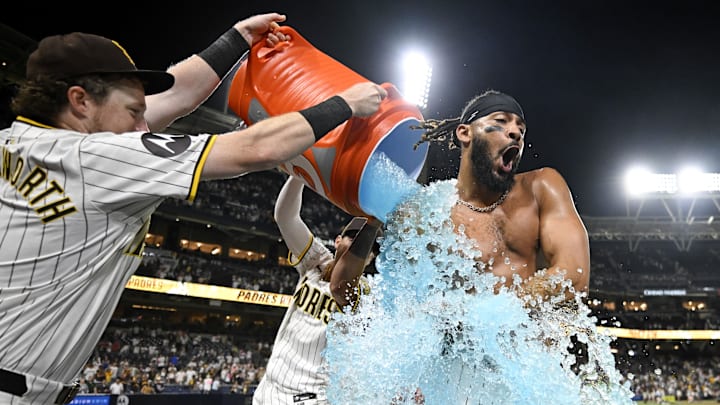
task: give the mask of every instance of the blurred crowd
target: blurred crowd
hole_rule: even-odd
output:
[[[716,271],[720,266],[720,243],[696,243],[687,251],[681,251],[670,242],[642,242],[631,252],[627,242],[591,242],[591,262],[592,266],[591,289],[632,292],[656,288],[667,288],[692,290],[720,288],[720,276]]]
[[[604,243],[591,249],[591,290],[636,293],[648,289],[684,289],[688,291],[710,290],[714,292],[720,288],[720,253],[715,249],[698,249],[688,254],[671,249],[658,247],[629,252],[626,245],[621,243]],[[186,250],[175,250],[148,247],[142,264],[136,274],[174,280],[195,282],[249,289],[286,293],[294,287],[298,276],[291,268],[280,264],[277,259],[270,258],[258,261],[247,261]],[[332,225],[337,227],[324,239],[331,241],[342,225]]]
[[[624,371],[626,376],[630,376],[630,380],[637,399],[655,403],[666,403],[681,400],[690,402],[702,400],[713,400],[720,399],[720,370],[718,366],[719,356],[698,356],[690,359],[683,355],[675,354],[669,354],[661,355],[655,354],[644,359],[640,357],[626,364]]]
[[[278,194],[288,175],[278,170],[248,173],[240,179],[230,179],[201,182],[194,202],[176,199],[168,199],[158,208],[158,212],[180,213],[203,220],[214,221],[222,223],[231,223],[236,226],[260,230],[279,235],[273,216],[274,207]],[[302,218],[307,223],[314,235],[324,239],[333,238],[341,227],[352,217],[322,197],[307,186],[303,193]]]
[[[181,393],[219,393],[252,394],[264,372],[272,346],[271,341],[258,341],[249,336],[198,333],[147,327],[137,325],[126,327],[111,326],[107,329],[81,376],[81,391],[87,393],[142,394]],[[617,367],[630,382],[637,399],[654,402],[672,395],[677,400],[715,399],[720,397],[720,356],[705,356],[700,352],[678,354],[672,353],[646,352],[628,357],[628,350],[622,350]]]
[[[135,274],[141,276],[146,276],[185,282],[190,282],[287,294],[292,294],[298,279],[298,273],[293,267],[279,264],[277,260],[270,259],[253,261],[236,259],[190,251],[184,251],[180,252],[148,247],[145,251],[142,263]]]
[[[206,334],[156,328],[138,325],[130,327],[109,327],[98,344],[92,357],[83,370],[80,381],[81,393],[143,394],[172,393],[230,393],[247,394],[252,392],[264,373],[264,367],[270,354],[271,342],[254,340],[231,335]]]

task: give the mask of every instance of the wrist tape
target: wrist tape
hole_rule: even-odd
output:
[[[197,55],[208,63],[220,78],[223,78],[233,67],[237,62],[250,48],[243,36],[234,28],[231,28],[209,46]]]
[[[352,110],[345,100],[338,96],[334,96],[312,107],[299,111],[299,112],[308,122],[311,126],[316,140],[318,140],[342,123],[352,117]]]

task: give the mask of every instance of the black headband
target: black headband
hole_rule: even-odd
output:
[[[512,97],[506,94],[497,92],[499,93],[488,93],[477,98],[473,104],[466,108],[466,112],[461,118],[461,124],[468,124],[479,118],[495,112],[502,111],[516,114],[525,120],[523,111],[519,103]]]

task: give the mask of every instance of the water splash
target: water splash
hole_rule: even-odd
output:
[[[369,159],[360,181],[358,196],[360,205],[365,212],[377,218],[383,222],[387,222],[387,215],[402,201],[422,186],[408,176],[405,171],[397,166],[386,154],[380,152],[372,155]]]
[[[389,213],[377,263],[378,274],[370,279],[372,294],[365,296],[356,314],[336,314],[328,327],[327,370],[330,382],[326,393],[331,404],[414,404],[416,390],[421,390],[426,405],[447,404],[632,404],[628,382],[623,383],[610,350],[612,337],[598,333],[588,307],[578,298],[575,306],[558,305],[559,299],[540,303],[538,309],[531,312],[516,294],[505,289],[495,293],[493,288],[499,279],[490,273],[478,273],[475,261],[461,252],[472,252],[476,247],[470,239],[455,231],[449,214],[456,197],[455,180],[448,180],[417,188]],[[583,348],[585,361],[580,363],[568,348]],[[466,293],[471,287],[476,290],[473,294]]]

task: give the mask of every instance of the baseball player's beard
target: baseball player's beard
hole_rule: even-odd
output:
[[[104,132],[105,131],[102,124],[103,121],[100,115],[95,115],[91,118],[90,122],[92,123],[92,127],[88,129],[88,133]]]
[[[117,134],[132,131],[132,128],[113,128],[113,126],[108,124],[107,120],[102,118],[106,116],[103,114],[95,114],[91,119],[92,127],[88,129],[88,133],[111,132]]]
[[[87,133],[107,132],[111,132],[115,134],[119,134],[138,131],[145,132],[150,132],[147,121],[144,120],[140,121],[130,121],[126,122],[106,119],[107,114],[96,114],[90,118],[91,127],[87,129]]]
[[[515,181],[514,177],[517,167],[514,167],[512,171],[505,175],[496,174],[494,166],[494,160],[491,156],[489,143],[486,139],[479,137],[474,137],[472,141],[472,147],[470,155],[472,166],[473,179],[478,182],[486,186],[490,190],[494,192],[503,192],[511,188]]]

